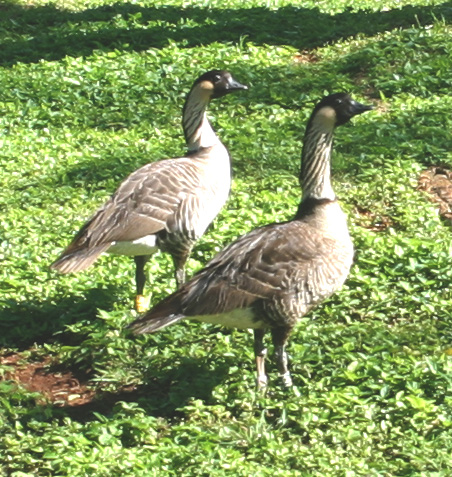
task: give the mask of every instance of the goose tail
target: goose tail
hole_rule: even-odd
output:
[[[54,262],[50,266],[51,269],[63,274],[73,273],[85,270],[93,264],[101,254],[109,248],[110,244],[102,244],[92,248],[79,249],[71,252],[70,247]]]
[[[181,299],[180,295],[177,291],[175,294],[169,296],[150,310],[127,326],[135,334],[153,333],[180,321],[187,317],[181,311]]]

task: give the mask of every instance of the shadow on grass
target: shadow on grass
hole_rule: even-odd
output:
[[[226,43],[239,41],[242,37],[257,44],[273,44],[290,45],[300,49],[317,47],[339,39],[351,37],[359,33],[370,35],[389,30],[409,27],[414,24],[427,25],[437,18],[442,18],[449,23],[452,19],[452,1],[433,6],[408,6],[383,12],[347,11],[334,15],[323,13],[316,8],[311,9],[288,6],[273,10],[262,7],[235,9],[208,9],[197,7],[180,8],[171,6],[143,7],[127,3],[122,3],[74,12],[60,10],[52,6],[34,7],[21,7],[6,0],[0,8],[0,31],[7,31],[8,35],[4,37],[0,54],[0,64],[12,64],[19,62],[35,62],[41,59],[56,60],[68,55],[73,56],[89,55],[95,50],[110,50],[141,51],[150,48],[163,48],[173,41],[184,47],[194,47],[216,42]]]
[[[209,402],[214,388],[224,381],[229,369],[229,364],[223,363],[213,369],[206,364],[195,358],[184,357],[174,366],[170,365],[157,369],[153,369],[151,363],[145,377],[146,384],[138,387],[132,391],[121,391],[117,393],[100,393],[91,402],[76,408],[68,408],[64,409],[65,414],[77,420],[83,420],[90,419],[93,412],[100,412],[107,415],[112,413],[119,402],[137,403],[140,408],[144,409],[147,414],[159,417],[175,417],[183,415],[178,410],[194,398]]]
[[[0,310],[0,346],[8,348],[14,348],[19,351],[27,349],[35,344],[47,343],[53,340],[56,332],[63,332],[68,324],[83,320],[90,322],[96,320],[98,309],[109,310],[115,302],[115,290],[110,287],[86,290],[83,297],[79,296],[72,296],[62,299],[59,304],[44,302],[19,302],[10,300],[4,303],[3,309]]]
[[[185,357],[180,360],[177,365],[152,369],[152,365],[144,378],[147,384],[135,387],[130,390],[119,390],[115,392],[97,391],[94,396],[81,405],[61,407],[52,403],[27,406],[30,410],[22,415],[22,421],[39,418],[45,420],[68,417],[72,419],[83,423],[96,419],[95,412],[107,416],[113,416],[122,410],[120,403],[135,403],[149,415],[157,417],[172,418],[182,417],[184,413],[180,409],[194,399],[199,399],[207,402],[211,400],[213,389],[225,380],[231,363],[224,362],[218,365],[214,369],[206,363],[201,363],[198,359]],[[33,395],[29,398],[33,401],[37,397]]]

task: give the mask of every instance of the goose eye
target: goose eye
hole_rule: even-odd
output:
[[[217,74],[214,76],[214,82],[217,82],[221,80],[221,75]]]

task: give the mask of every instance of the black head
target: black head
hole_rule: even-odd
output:
[[[222,70],[212,70],[205,73],[196,80],[193,87],[199,86],[202,90],[210,92],[211,98],[218,98],[235,91],[248,89],[248,87],[236,81],[228,71]]]
[[[311,117],[313,118],[322,112],[324,117],[334,121],[334,126],[342,125],[348,122],[353,117],[366,111],[373,109],[373,106],[362,104],[352,99],[350,95],[346,93],[334,93],[323,98],[316,106]]]

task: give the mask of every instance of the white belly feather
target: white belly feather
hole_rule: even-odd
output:
[[[149,235],[144,237],[137,239],[133,241],[125,241],[113,242],[109,249],[106,251],[109,253],[131,256],[144,255],[151,255],[155,253],[158,249],[156,242],[156,235]]]
[[[226,313],[211,315],[194,316],[190,318],[198,321],[221,325],[229,328],[248,329],[248,328],[255,329],[265,328],[266,326],[264,322],[255,319],[255,314],[251,308],[245,308],[241,309],[236,309]]]

